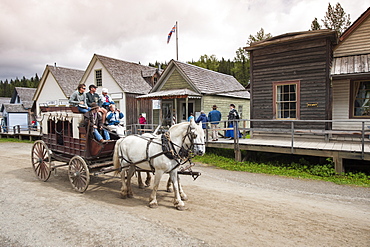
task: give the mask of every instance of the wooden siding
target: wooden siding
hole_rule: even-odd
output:
[[[218,96],[204,96],[204,110],[208,116],[208,112],[212,110],[212,107],[215,103],[218,107],[218,110],[221,112],[222,116],[222,121],[227,120],[228,112],[229,114],[230,109],[229,105],[232,103],[236,105],[236,110],[238,110],[239,106],[243,106],[243,111],[239,113],[243,119],[250,119],[250,100],[248,99],[244,99],[228,97]]]
[[[287,44],[286,42],[282,44],[255,50],[251,52],[251,100],[251,117],[254,119],[274,119],[273,110],[273,82],[299,80],[301,85],[300,90],[300,120],[320,120],[331,119],[330,110],[331,106],[330,95],[329,66],[330,66],[332,50],[331,42],[325,38],[319,38],[312,40],[307,40]],[[268,123],[259,122],[261,123],[253,123],[254,127],[273,127]],[[307,107],[307,103],[317,103],[317,107]],[[305,128],[310,128],[310,126],[301,126]],[[274,127],[278,127],[275,123]]]
[[[189,85],[189,84],[183,77],[175,68],[167,80],[162,87],[162,88],[158,89],[161,91],[166,90],[181,89],[185,89],[185,88],[190,90],[195,91],[192,86]]]
[[[364,55],[350,56],[346,57],[342,57],[334,58],[331,73],[333,75],[349,74],[356,73],[366,73],[370,71],[370,54],[366,54]]]
[[[370,54],[370,40],[369,36],[370,32],[370,17],[368,17],[352,34],[341,43],[338,45],[334,52],[334,57],[338,57],[354,55],[366,54]]]
[[[125,125],[137,124],[138,122],[139,115],[138,108],[138,100],[135,98],[139,95],[137,94],[126,93],[126,121]],[[147,100],[149,101],[142,100],[140,107],[140,112],[146,112],[147,114],[147,123],[149,119],[151,121],[152,108],[151,101]]]
[[[333,83],[333,120],[345,120],[349,119],[350,96],[350,80],[334,80]],[[359,130],[362,128],[361,123],[341,122],[333,122],[333,130]],[[358,121],[359,119],[354,120]],[[364,127],[367,128],[367,126]]]

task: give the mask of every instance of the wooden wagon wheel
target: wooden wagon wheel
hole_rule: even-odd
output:
[[[73,188],[78,192],[83,193],[87,188],[89,184],[90,178],[89,169],[85,160],[80,156],[74,156],[69,162],[68,173],[69,179]]]
[[[31,158],[33,169],[36,175],[40,180],[46,182],[49,178],[52,170],[51,167],[51,154],[49,149],[43,140],[39,140],[34,143],[34,144],[32,148]]]

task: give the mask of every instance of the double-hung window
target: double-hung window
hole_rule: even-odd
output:
[[[299,102],[300,82],[298,81],[287,81],[283,82],[273,82],[273,93],[274,107],[273,111],[276,119],[299,119],[300,110],[299,106]]]
[[[95,79],[96,85],[97,87],[102,86],[102,71],[100,68],[99,70],[95,70]]]

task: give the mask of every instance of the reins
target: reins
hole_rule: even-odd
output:
[[[206,145],[204,144],[195,144],[194,139],[198,136],[192,132],[191,124],[189,124],[186,133],[182,139],[182,147],[172,141],[170,137],[170,132],[165,132],[167,133],[161,135],[161,143],[153,140],[156,137],[149,137],[138,135],[134,135],[147,141],[146,152],[146,157],[142,160],[135,162],[130,161],[132,160],[126,159],[121,153],[118,158],[122,158],[120,171],[124,168],[122,165],[123,160],[130,165],[135,165],[144,162],[148,162],[153,173],[156,172],[154,168],[151,161],[155,158],[160,157],[158,156],[164,155],[171,160],[175,160],[177,164],[168,172],[170,172],[182,165],[183,165],[189,161],[190,165],[187,169],[191,172],[191,158],[194,157],[193,152],[189,152],[189,150],[193,150],[194,145]],[[162,152],[156,154],[149,157],[149,147],[151,143],[163,146],[162,147]],[[190,142],[190,146],[184,142],[188,138]],[[177,153],[176,147],[180,149]]]

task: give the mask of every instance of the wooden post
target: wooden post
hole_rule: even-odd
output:
[[[236,161],[241,162],[241,151],[239,145],[239,136],[238,121],[233,120],[234,138],[234,145],[235,159]]]
[[[340,156],[339,152],[338,152],[334,154],[333,158],[335,169],[335,171],[339,174],[343,173],[344,171],[343,162],[343,158],[341,157]]]

